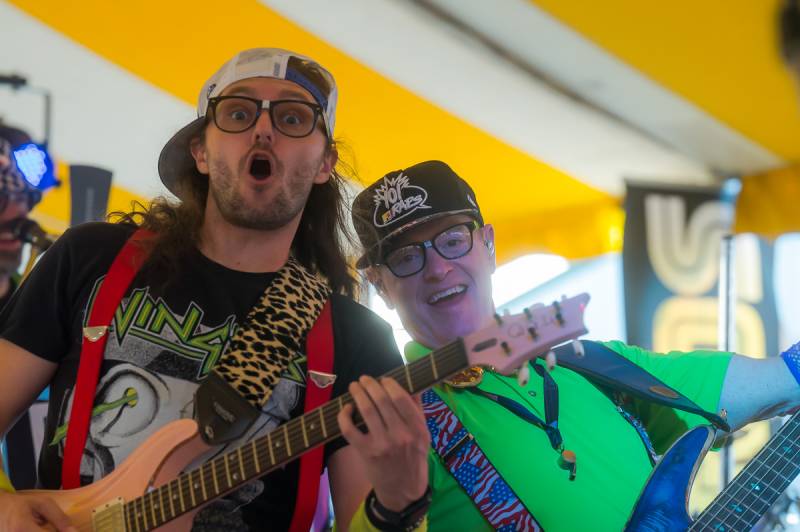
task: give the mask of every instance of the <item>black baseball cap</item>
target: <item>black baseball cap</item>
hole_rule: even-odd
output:
[[[463,213],[471,215],[482,225],[483,221],[475,195],[471,187],[444,162],[433,160],[416,164],[405,169],[390,172],[358,194],[353,203],[352,212],[353,223],[364,251],[355,265],[361,269],[379,261],[387,241],[418,225],[443,216]]]

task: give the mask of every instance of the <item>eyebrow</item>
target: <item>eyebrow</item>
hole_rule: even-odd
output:
[[[310,101],[307,94],[297,90],[287,89],[283,89],[278,94],[279,98],[294,98],[306,101]],[[229,96],[234,95],[242,95],[256,98],[256,91],[248,87],[239,87],[226,94]],[[317,103],[312,101],[311,101],[311,103]]]

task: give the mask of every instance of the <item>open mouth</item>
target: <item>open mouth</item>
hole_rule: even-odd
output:
[[[269,159],[257,156],[252,159],[250,167],[250,173],[256,180],[261,181],[265,180],[271,176],[272,170],[272,165]]]
[[[434,305],[442,302],[451,300],[464,293],[467,289],[465,285],[457,285],[442,291],[432,294],[428,299],[428,304]]]

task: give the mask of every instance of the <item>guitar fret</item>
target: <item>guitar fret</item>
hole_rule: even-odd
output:
[[[172,490],[172,481],[171,481],[167,483],[168,497],[169,497],[171,513],[171,517],[175,517],[176,514],[174,504],[174,496]]]
[[[146,495],[147,499],[146,498],[145,502],[149,507],[152,519],[152,527],[155,527],[157,524],[157,517],[156,519],[155,509],[153,501],[153,496],[151,492]]]
[[[439,379],[438,371],[435,358],[434,356],[429,356],[428,358],[433,376],[434,380],[434,381],[438,381]]]
[[[327,434],[327,429],[324,416],[323,417],[324,407],[318,409],[320,420],[321,427],[324,439],[327,439],[328,435]]]
[[[147,516],[145,506],[145,498],[143,497],[139,499],[139,500],[141,508],[141,512],[140,515],[142,518],[143,525],[145,530],[151,528],[148,524],[147,520]]]
[[[287,425],[283,425],[283,432],[286,445],[286,448],[287,458],[291,456],[292,452],[288,434]]]
[[[139,532],[140,528],[137,516],[136,507],[136,501],[134,500],[130,505],[130,512],[126,512],[126,517],[129,518],[133,525],[128,529],[134,531]]]
[[[132,507],[131,509],[127,504],[123,507],[123,511],[125,519],[125,530],[127,531],[131,531],[134,529],[131,525],[131,519],[130,521]]]
[[[215,491],[215,495],[219,495],[221,492],[219,487],[216,469],[216,461],[212,461],[204,465],[201,469],[205,469],[207,466],[211,473],[211,477],[213,482]],[[224,461],[224,456],[223,459]]]
[[[262,470],[260,464],[256,443],[257,439],[253,439],[251,442],[252,452],[254,459],[255,472],[259,474]]]
[[[228,455],[223,455],[222,457],[222,461],[224,466],[224,470],[225,470],[228,487],[230,487],[234,484],[232,480],[229,466]],[[219,493],[219,491],[217,488],[217,493]]]
[[[208,497],[206,488],[204,475],[202,471],[202,468],[201,468],[197,470],[198,477],[200,478],[200,484],[203,496],[203,500],[206,501],[208,500]]]
[[[165,505],[163,497],[164,497],[164,492],[163,487],[156,490],[158,493],[159,506],[161,517],[161,523],[166,522]]]
[[[191,472],[187,477],[187,484],[189,488],[190,495],[192,503],[192,507],[196,507],[196,501],[193,482],[191,478]]]
[[[271,437],[271,433],[267,433],[267,440],[271,463],[270,465],[273,466],[276,464],[275,458],[273,453]]]
[[[245,473],[244,466],[244,462],[242,454],[242,449],[240,446],[237,450],[237,454],[239,462],[239,467],[241,475],[241,479],[239,480],[243,481],[247,479],[247,474]]]
[[[309,442],[307,434],[306,425],[305,427],[304,417],[300,417],[300,423],[302,431],[303,438],[306,449],[307,448],[309,447]]]
[[[411,378],[408,365],[404,365],[403,367],[405,375],[407,387],[407,391],[410,393],[414,393],[414,387]]]
[[[186,509],[185,506],[183,494],[183,491],[181,487],[181,477],[179,476],[176,483],[177,484],[176,489],[178,493],[179,501],[181,508],[181,513],[184,513]]]

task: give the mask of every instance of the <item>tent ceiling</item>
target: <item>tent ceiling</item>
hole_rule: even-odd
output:
[[[772,22],[764,19],[768,8],[724,8],[748,19],[722,33],[755,35],[758,46],[742,38],[732,50],[759,49],[744,58],[713,61],[696,49],[719,38],[711,27],[702,35],[695,17],[681,22],[681,8],[706,16],[711,9],[683,1],[646,9],[634,1],[614,0],[609,10],[606,3],[504,0],[416,0],[292,0],[208,2],[71,2],[68,7],[54,0],[0,0],[0,17],[8,30],[0,34],[0,47],[18,51],[0,63],[0,70],[27,74],[33,83],[53,90],[55,109],[54,146],[58,156],[71,162],[91,162],[114,169],[117,185],[147,197],[161,190],[154,170],[157,153],[169,134],[191,118],[197,89],[218,64],[243,47],[272,45],[295,49],[319,59],[337,75],[341,95],[337,132],[349,148],[345,153],[365,181],[426,158],[442,158],[473,182],[487,218],[504,227],[499,244],[502,258],[545,246],[571,257],[605,250],[615,240],[618,217],[610,213],[626,179],[711,183],[715,172],[748,172],[781,165],[781,157],[792,155],[786,139],[800,124],[790,100],[776,98],[765,105],[773,117],[781,113],[790,124],[758,136],[761,103],[749,72],[764,74],[751,63],[766,57]],[[41,114],[34,97],[0,91],[0,114],[17,123],[38,125]],[[564,221],[565,212],[574,232],[581,219],[615,227],[593,227],[599,236],[576,247],[547,229]],[[771,57],[771,95],[791,90],[776,57]],[[685,61],[696,60],[683,75],[668,51],[675,50]],[[741,81],[732,84],[729,70],[737,64]],[[657,31],[660,16],[669,30]]]

